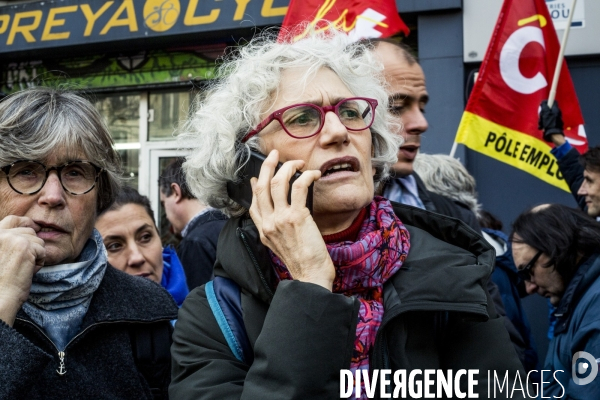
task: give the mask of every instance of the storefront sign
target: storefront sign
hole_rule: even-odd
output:
[[[0,7],[0,54],[18,51],[137,39],[270,25],[281,23],[286,12],[289,0],[94,0],[55,0]]]

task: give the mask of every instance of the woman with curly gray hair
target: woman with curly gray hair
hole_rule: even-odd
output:
[[[223,76],[207,93],[179,136],[182,144],[193,151],[184,165],[191,190],[202,201],[231,215],[220,236],[213,281],[191,292],[181,308],[174,335],[171,396],[178,399],[215,398],[336,398],[340,396],[340,369],[354,373],[380,368],[423,368],[431,359],[414,340],[417,336],[432,340],[430,349],[443,369],[447,360],[456,361],[467,344],[464,338],[452,336],[450,326],[462,323],[462,317],[447,318],[436,333],[432,330],[437,317],[452,311],[469,313],[478,319],[487,318],[486,291],[479,285],[491,270],[494,252],[462,224],[410,207],[391,204],[388,200],[374,195],[374,186],[388,174],[402,140],[391,133],[387,97],[382,85],[381,68],[365,45],[349,43],[346,36],[339,33],[310,37],[294,43],[274,41],[264,36],[239,49],[222,67]],[[253,194],[249,210],[231,199],[227,190],[228,182],[239,182],[251,149],[267,156],[258,175],[250,180]],[[498,323],[477,325],[469,340],[495,340]],[[499,362],[493,366],[511,366],[510,343],[506,335],[498,339],[499,350],[509,352],[508,363]],[[364,384],[356,383],[354,397],[364,397]],[[312,210],[306,207],[310,186],[314,184]],[[453,349],[437,350],[453,339]],[[297,171],[302,174],[290,186],[289,181]],[[489,361],[489,357],[477,353],[477,360]],[[410,310],[411,317],[399,318]],[[435,276],[445,276],[441,283]]]
[[[166,398],[168,384],[170,320],[177,318],[177,308],[169,294],[154,283],[127,275],[109,265],[102,237],[94,228],[96,216],[111,206],[119,189],[119,158],[107,128],[100,115],[91,103],[76,93],[48,88],[32,88],[7,96],[0,105],[0,399],[126,398],[135,399]],[[167,356],[155,363],[161,370],[139,364],[137,354],[142,354],[144,343],[136,339],[142,329],[146,340],[152,340],[156,331],[164,334]]]

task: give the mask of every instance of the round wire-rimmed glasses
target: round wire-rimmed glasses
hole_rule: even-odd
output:
[[[6,175],[9,186],[17,193],[25,195],[32,195],[37,193],[42,189],[46,182],[51,171],[56,170],[60,182],[64,190],[68,193],[74,195],[79,195],[87,193],[95,187],[99,176],[103,169],[88,161],[78,160],[70,161],[60,166],[46,167],[42,162],[31,160],[19,160],[0,168]]]
[[[375,118],[375,109],[378,104],[376,99],[357,97],[341,99],[336,105],[324,106],[308,103],[294,104],[275,111],[266,118],[254,129],[246,135],[244,137],[241,142],[245,142],[258,133],[274,120],[278,121],[285,132],[290,136],[297,139],[302,139],[309,138],[318,134],[324,126],[326,113],[333,112],[337,115],[343,125],[350,131],[360,131],[370,128]]]

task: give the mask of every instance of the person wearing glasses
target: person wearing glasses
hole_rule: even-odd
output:
[[[0,105],[0,399],[122,398],[141,399],[166,398],[169,375],[142,364],[145,345],[138,332],[144,331],[149,340],[160,334],[171,335],[171,321],[177,314],[177,307],[167,291],[151,281],[130,276],[109,266],[102,238],[94,228],[96,216],[110,206],[120,186],[119,158],[102,117],[90,102],[72,92],[48,88],[32,88],[8,95]],[[166,361],[159,366],[168,371],[170,364],[167,351]]]
[[[173,337],[171,398],[184,399],[224,399],[339,398],[341,385],[352,392],[355,384],[341,378],[341,369],[356,373],[387,368],[395,370],[470,368],[515,373],[521,366],[501,321],[494,315],[482,283],[492,271],[493,249],[462,222],[412,207],[391,203],[373,192],[395,162],[401,139],[392,133],[380,65],[363,44],[350,44],[346,34],[329,32],[292,43],[263,36],[242,47],[222,66],[223,79],[214,82],[179,136],[182,147],[193,150],[184,166],[190,188],[199,199],[231,216],[220,233],[213,281],[192,290],[181,308]],[[229,198],[226,184],[242,180],[240,169],[248,160],[250,149],[267,155],[257,178],[251,178],[252,198],[249,210]],[[487,394],[487,372],[479,375],[474,391]],[[224,288],[234,293],[229,304],[222,302]],[[306,205],[310,186],[314,184],[311,210]],[[289,181],[296,171],[302,173],[291,186]],[[362,397],[366,396],[362,380],[358,387]]]
[[[557,319],[554,328],[554,336],[549,345],[543,369],[554,372],[555,379],[542,379],[544,387],[544,396],[559,398],[600,398],[600,379],[595,379],[592,383],[585,385],[576,382],[574,378],[585,379],[595,366],[589,363],[580,370],[577,352],[583,351],[592,355],[596,365],[600,355],[600,224],[589,217],[580,210],[571,208],[560,204],[545,204],[525,211],[514,222],[511,236],[513,257],[520,276],[525,282],[525,288],[528,294],[536,293],[548,299],[555,308],[554,315]]]

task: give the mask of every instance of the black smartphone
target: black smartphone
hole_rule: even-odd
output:
[[[253,195],[250,181],[252,177],[258,178],[262,164],[267,157],[261,153],[253,151],[250,151],[250,156],[248,161],[240,172],[241,178],[239,181],[235,182],[231,181],[227,182],[227,192],[230,198],[247,209],[249,209],[251,205]],[[306,206],[312,214],[313,198],[313,183],[309,186],[308,190]],[[297,171],[292,177],[289,184],[290,185],[290,189],[288,193],[288,203],[291,204],[291,190],[293,182],[300,177],[301,173]],[[282,165],[281,163],[277,164],[276,173]]]

